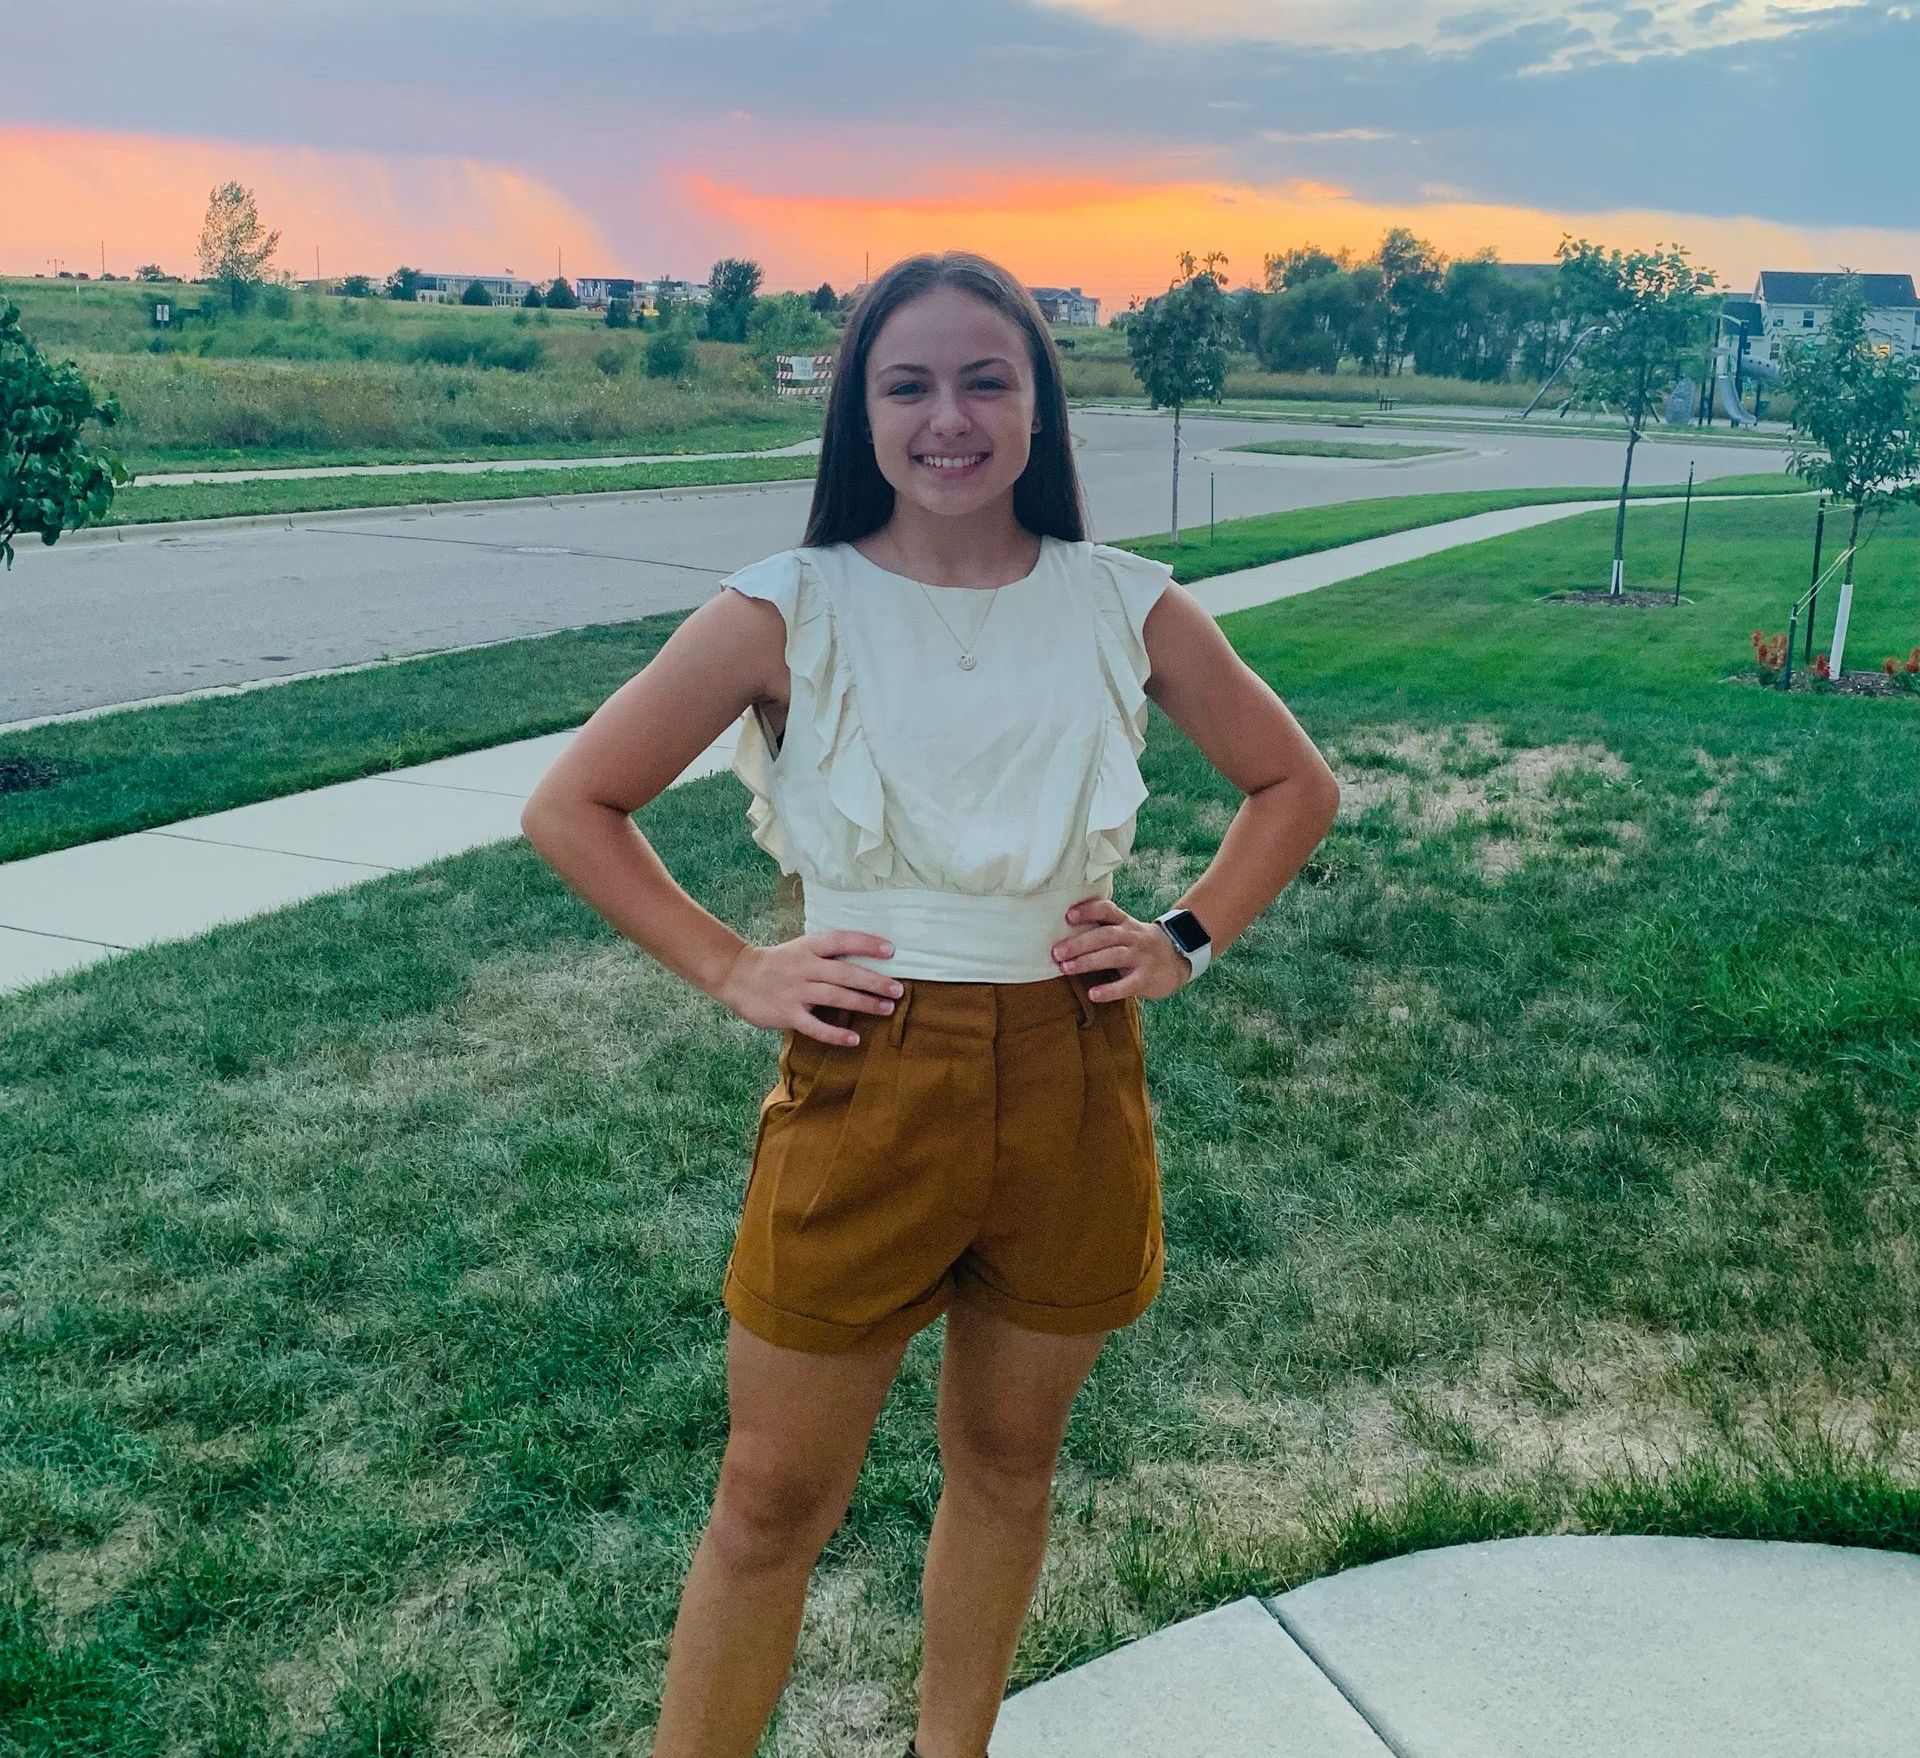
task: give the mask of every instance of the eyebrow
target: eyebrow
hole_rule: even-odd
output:
[[[964,372],[971,371],[978,367],[997,363],[1011,367],[1014,363],[1002,356],[993,356],[967,363],[960,370]],[[923,364],[895,362],[878,369],[883,372],[900,370],[904,371],[931,372],[931,368]]]

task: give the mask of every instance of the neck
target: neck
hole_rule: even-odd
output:
[[[890,521],[863,542],[865,552],[882,565],[935,586],[997,586],[1025,577],[1035,564],[1036,538],[1014,518],[1010,495],[994,506],[964,517],[935,515],[897,495]]]

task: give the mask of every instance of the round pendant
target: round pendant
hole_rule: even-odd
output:
[[[958,661],[960,668],[969,671],[975,668],[976,659],[970,654],[963,654]]]

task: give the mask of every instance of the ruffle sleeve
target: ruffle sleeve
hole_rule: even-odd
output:
[[[825,797],[853,828],[852,857],[855,867],[882,880],[892,875],[894,852],[886,836],[883,786],[858,710],[850,667],[834,642],[831,604],[824,587],[799,550],[787,549],[726,577],[720,584],[777,604],[786,624],[785,656],[790,675],[790,699],[783,751],[811,742]],[[731,768],[751,793],[747,812],[752,838],[788,873],[802,871],[800,846],[777,810],[776,782],[781,754],[770,746],[758,713],[751,707],[744,713]],[[795,738],[795,728],[803,724],[810,729],[811,741]]]
[[[1142,632],[1147,614],[1171,578],[1172,566],[1107,545],[1092,544],[1097,590],[1096,634],[1101,668],[1110,706],[1088,821],[1087,880],[1097,880],[1118,867],[1126,857],[1131,822],[1148,793],[1137,764],[1146,741],[1148,699],[1144,687],[1152,668]]]

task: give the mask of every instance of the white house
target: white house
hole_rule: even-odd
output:
[[[1798,338],[1813,339],[1826,326],[1833,290],[1842,278],[1841,274],[1766,270],[1759,275],[1752,298],[1764,329],[1764,346],[1758,337],[1748,344],[1748,355],[1775,364],[1783,344]],[[1867,306],[1866,327],[1878,347],[1904,357],[1920,353],[1920,303],[1911,274],[1861,274],[1859,278]]]
[[[1099,299],[1083,294],[1078,286],[1069,288],[1047,287],[1032,287],[1028,289],[1048,322],[1066,325],[1099,325]]]

